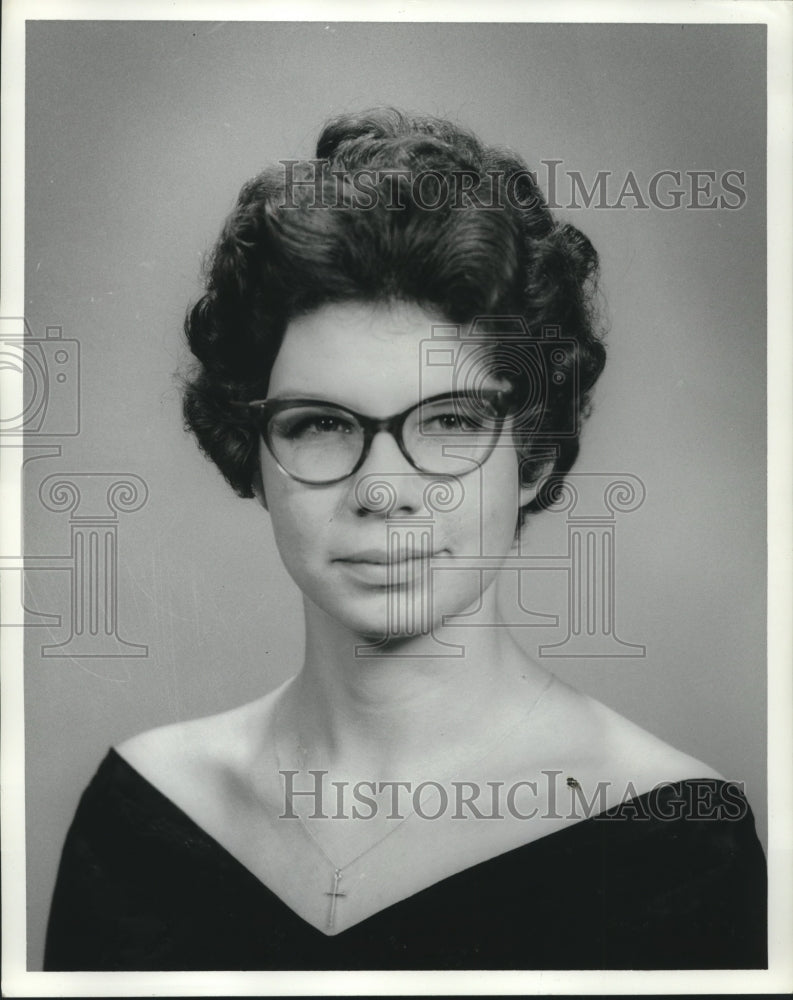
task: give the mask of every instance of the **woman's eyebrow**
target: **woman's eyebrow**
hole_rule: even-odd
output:
[[[276,401],[299,399],[303,399],[326,403],[333,405],[346,405],[321,393],[318,394],[307,390],[294,390],[286,389],[273,394],[268,394],[266,399]]]
[[[315,394],[306,390],[293,390],[285,389],[273,394],[267,394],[266,399],[270,401],[304,400],[356,410],[356,408],[347,403],[322,394]],[[433,393],[419,397],[410,406],[436,399],[474,396],[477,394],[476,390],[451,390],[438,393]]]

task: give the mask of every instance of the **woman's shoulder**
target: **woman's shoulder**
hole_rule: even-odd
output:
[[[707,763],[676,747],[594,698],[559,681],[547,712],[558,754],[559,766],[581,784],[593,787],[607,783],[609,787],[609,801],[642,794],[661,784],[697,779],[722,781],[724,777]]]
[[[282,688],[277,688],[261,698],[213,715],[178,721],[144,731],[114,746],[115,752],[148,781],[176,803],[191,805],[195,799],[207,801],[211,798],[208,794],[213,787],[219,792],[225,789],[233,775],[245,773],[249,760],[259,759],[266,742],[273,705]]]

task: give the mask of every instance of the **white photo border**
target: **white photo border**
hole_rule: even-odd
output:
[[[793,990],[793,920],[791,914],[793,799],[791,764],[793,757],[791,605],[791,496],[791,429],[793,422],[790,387],[793,370],[791,293],[793,212],[791,195],[793,119],[793,3],[738,0],[646,0],[641,5],[622,0],[607,2],[492,2],[484,7],[470,2],[310,2],[295,3],[195,0],[8,0],[3,6],[2,117],[2,298],[0,316],[24,316],[24,96],[25,26],[26,20],[185,20],[461,22],[508,21],[589,23],[765,23],[768,27],[768,453],[769,789],[769,967],[768,971],[558,972],[449,972],[43,973],[26,971],[23,638],[21,629],[2,629],[2,688],[3,993],[7,996],[251,995],[450,994],[501,994],[772,993]],[[5,448],[0,469],[3,518],[0,551],[21,551],[21,449]],[[22,385],[18,373],[2,370],[3,412],[21,412]],[[19,593],[3,589],[2,618],[9,621],[19,610]]]

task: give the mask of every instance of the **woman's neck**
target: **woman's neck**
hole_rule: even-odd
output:
[[[365,656],[366,638],[353,634],[312,604],[306,603],[307,642],[304,669],[285,690],[279,711],[281,732],[301,756],[303,767],[319,767],[372,780],[404,774],[407,779],[431,765],[473,759],[526,715],[546,684],[548,675],[525,655],[505,628],[443,626],[435,631],[435,637],[421,635],[390,644],[386,650]],[[462,655],[438,656],[437,637],[450,644],[448,650]],[[496,608],[493,587],[482,598]]]

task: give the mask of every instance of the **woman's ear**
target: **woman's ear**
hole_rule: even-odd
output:
[[[531,459],[525,459],[526,465],[519,470],[520,477],[519,500],[520,507],[524,508],[536,498],[547,478],[554,471],[556,456],[550,454],[546,457],[534,455]],[[532,473],[530,482],[523,484],[523,469]],[[538,457],[541,464],[537,469]]]
[[[530,485],[520,487],[519,494],[519,504],[521,508],[524,508],[535,499],[546,473],[543,473]]]
[[[252,479],[252,489],[256,498],[266,511],[268,509],[261,471],[261,466],[258,461]]]

